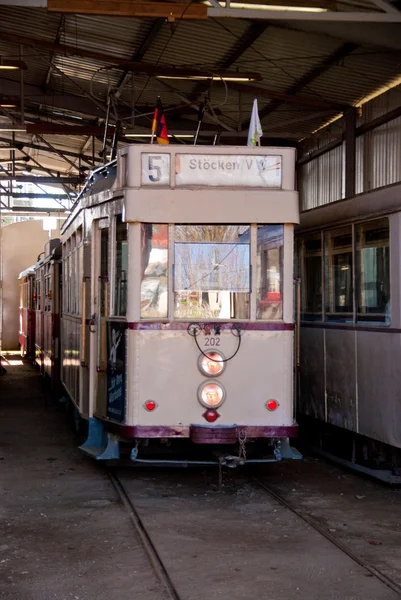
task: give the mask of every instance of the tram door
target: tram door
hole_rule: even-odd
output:
[[[94,400],[93,409],[94,415],[101,417],[106,417],[107,407],[107,319],[109,311],[109,283],[108,279],[109,265],[109,234],[108,219],[102,219],[96,222],[95,227],[94,261],[93,298],[94,311],[96,316],[94,320],[96,324],[92,334],[95,338],[92,348],[94,351],[93,357],[95,358],[96,370],[94,374]]]

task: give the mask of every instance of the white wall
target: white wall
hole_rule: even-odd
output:
[[[49,241],[49,232],[43,230],[42,220],[29,220],[8,225],[1,228],[1,246],[0,257],[2,264],[3,281],[2,308],[2,341],[1,346],[3,350],[18,349],[19,315],[19,283],[18,279],[19,273],[28,267],[36,263],[38,255],[43,252],[45,244]],[[51,231],[52,238],[60,237],[59,229]]]

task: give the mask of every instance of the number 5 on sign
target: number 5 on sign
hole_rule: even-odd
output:
[[[142,153],[142,176],[141,185],[170,185],[170,154],[158,154]]]

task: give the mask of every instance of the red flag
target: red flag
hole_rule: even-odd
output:
[[[169,144],[168,133],[165,117],[162,104],[160,97],[158,97],[153,119],[152,128],[152,134],[156,135],[158,144]]]

